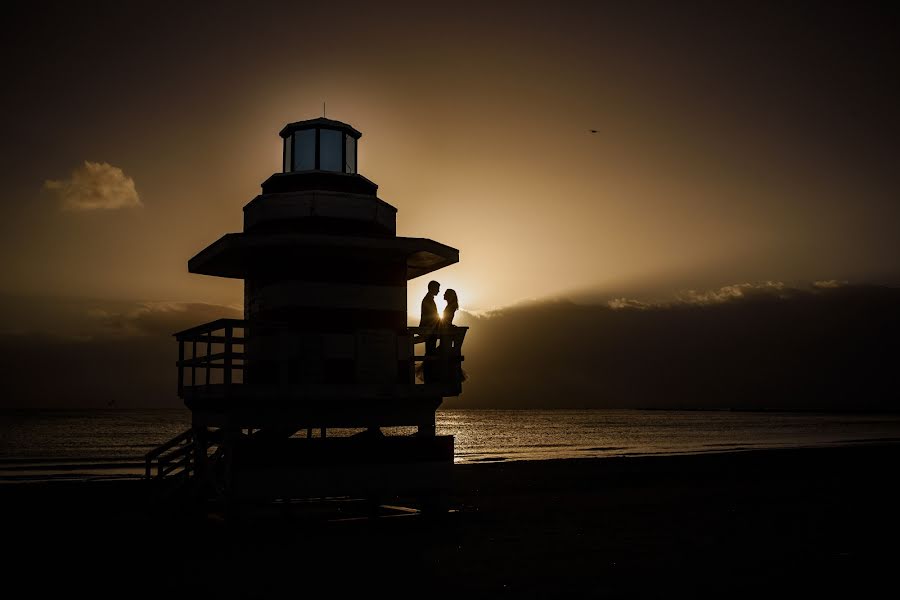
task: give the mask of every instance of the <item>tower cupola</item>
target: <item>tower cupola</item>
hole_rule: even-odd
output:
[[[323,171],[357,174],[357,142],[362,133],[347,124],[323,117],[291,123],[285,126],[279,134],[284,139],[283,152],[283,172],[287,173],[307,171]]]

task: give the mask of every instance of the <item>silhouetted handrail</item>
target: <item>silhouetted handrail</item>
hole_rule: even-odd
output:
[[[230,353],[222,352],[179,361],[179,365],[184,366],[207,366],[210,368],[220,367],[224,365],[207,364],[217,360],[223,360],[229,356],[235,360],[244,360],[244,353],[240,352],[232,352]],[[233,365],[234,368],[242,368],[242,365]],[[236,344],[241,344],[244,342],[233,342]]]
[[[238,328],[244,328],[248,321],[241,319],[222,318],[172,334],[175,338],[183,339],[196,334],[208,334],[212,332],[224,329],[227,327]]]
[[[422,363],[421,377],[424,385],[438,385],[446,395],[458,395],[462,390],[462,383],[464,376],[460,364],[465,360],[460,351],[469,327],[450,326],[446,327],[408,327],[412,337],[411,345],[415,348],[417,344],[424,343],[426,347],[425,355],[417,355],[413,352],[413,361]],[[418,377],[419,373],[415,373],[414,378]]]
[[[416,343],[423,341],[425,337],[435,335],[441,337],[448,337],[457,338],[461,340],[464,338],[469,327],[465,326],[451,326],[449,327],[407,327],[408,332],[416,337]]]
[[[157,460],[157,477],[162,477],[180,467],[190,470],[192,460],[192,453],[195,445],[192,430],[188,429],[165,443],[152,450],[145,455],[145,477],[149,479],[152,475],[153,461]],[[182,459],[177,461],[174,459]]]
[[[178,396],[184,398],[185,378],[185,369],[190,369],[190,387],[197,386],[197,369],[202,370],[203,384],[208,386],[211,382],[211,370],[222,370],[224,384],[230,386],[233,382],[233,370],[243,370],[244,353],[234,351],[235,346],[244,346],[246,336],[234,336],[235,329],[242,329],[246,335],[250,322],[240,319],[219,319],[173,334],[179,344],[177,365],[178,369]],[[214,353],[211,348],[213,344],[224,345],[224,351]],[[185,343],[191,343],[191,356],[186,358]],[[198,342],[206,353],[198,356]],[[254,323],[254,326],[278,325],[273,323]],[[220,336],[217,332],[223,332]]]

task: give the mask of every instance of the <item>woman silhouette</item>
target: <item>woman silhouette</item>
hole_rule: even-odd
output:
[[[453,327],[453,320],[455,313],[459,308],[457,295],[454,289],[447,289],[443,297],[447,302],[447,304],[443,311],[441,319],[441,326],[445,328]]]
[[[459,308],[457,293],[452,289],[446,289],[443,297],[447,302],[441,317],[440,328],[444,331],[445,335],[441,336],[439,351],[447,358],[452,354],[459,355],[458,341],[452,330],[456,327],[453,323],[454,316]],[[462,369],[459,361],[449,362],[444,366],[445,371],[443,376],[446,382],[457,384],[467,379],[466,375]]]

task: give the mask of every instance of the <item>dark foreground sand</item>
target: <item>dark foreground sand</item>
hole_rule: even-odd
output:
[[[105,482],[11,485],[1,487],[4,589],[19,591],[5,597],[64,595],[83,597],[296,597],[327,594],[380,597],[508,596],[653,597],[892,597],[897,594],[900,522],[900,495],[897,484],[900,445],[885,444],[839,448],[761,451],[694,456],[597,459],[487,464],[457,466],[454,504],[460,511],[438,522],[420,516],[332,521],[325,517],[356,514],[359,506],[353,502],[264,510],[238,523],[147,513],[144,482]]]

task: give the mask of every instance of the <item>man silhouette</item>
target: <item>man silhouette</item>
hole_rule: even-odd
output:
[[[436,331],[440,322],[438,311],[434,298],[440,292],[440,284],[436,281],[430,281],[428,285],[428,292],[423,299],[421,305],[421,314],[419,327],[431,331],[419,333],[425,338],[426,356],[436,354],[438,338],[432,331]],[[427,380],[432,370],[427,361],[423,366],[425,379]]]
[[[421,303],[421,314],[419,327],[426,328],[436,328],[440,321],[437,307],[434,299],[440,290],[440,284],[436,281],[430,281],[428,285],[428,291]]]

